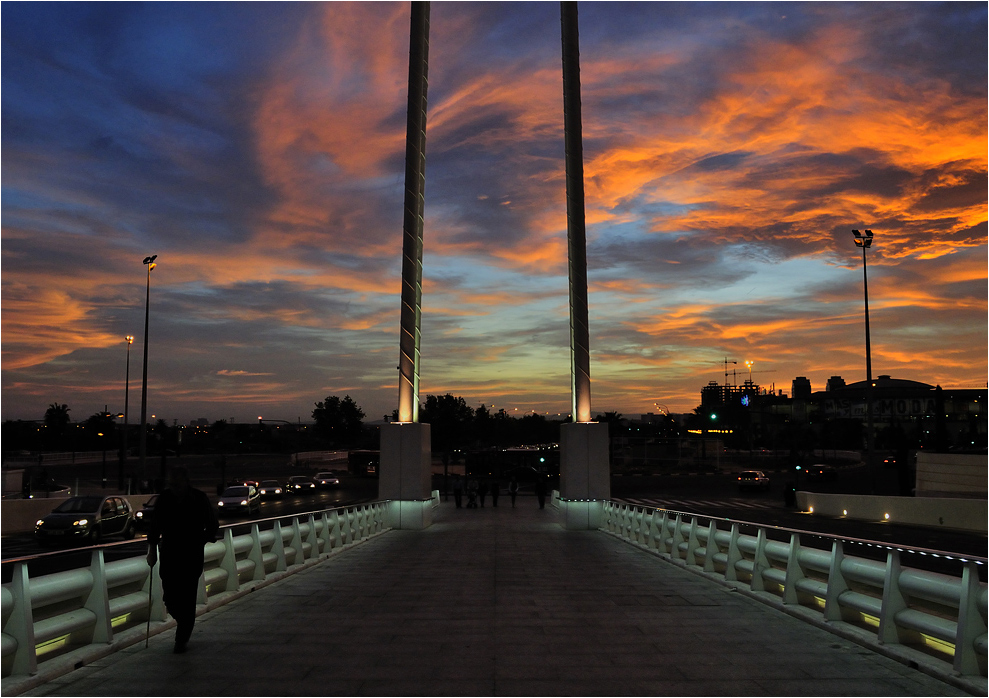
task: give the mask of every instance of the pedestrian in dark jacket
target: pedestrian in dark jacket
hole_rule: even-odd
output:
[[[488,484],[485,480],[481,480],[478,486],[478,497],[480,505],[483,509],[484,506],[485,496],[487,495],[488,489]]]
[[[205,493],[190,486],[187,468],[177,466],[170,470],[169,485],[157,498],[149,529],[147,562],[152,568],[160,560],[161,566],[159,572],[162,583],[163,598],[167,612],[177,621],[174,650],[175,654],[184,652],[194,626],[199,583],[204,567],[204,544],[215,541],[219,525],[211,504]]]
[[[453,490],[456,508],[462,508],[462,501],[464,486],[462,478],[458,475],[454,475]]]
[[[547,491],[547,486],[545,478],[543,476],[539,476],[536,482],[535,487],[536,495],[538,500],[539,508],[542,509],[544,508]]]
[[[498,507],[498,499],[500,495],[500,489],[499,484],[496,480],[491,483],[490,493],[493,507]]]
[[[508,489],[512,504],[512,508],[515,508],[516,499],[519,489],[519,484],[516,477],[512,476],[509,484]]]

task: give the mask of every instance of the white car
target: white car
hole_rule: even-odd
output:
[[[763,471],[742,471],[738,477],[738,484],[739,490],[752,489],[756,489],[769,490],[771,486],[770,479]]]
[[[319,472],[314,479],[316,486],[320,488],[330,488],[337,487],[341,484],[337,476],[331,472]]]
[[[259,491],[253,486],[247,485],[229,487],[221,494],[217,503],[218,513],[244,513],[251,514],[260,512],[261,505]]]

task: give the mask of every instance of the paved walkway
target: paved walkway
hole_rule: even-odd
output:
[[[31,691],[28,695],[168,696],[507,695],[741,696],[966,695],[945,683],[786,615],[599,532],[566,532],[556,523],[554,509],[538,510],[532,498],[521,498],[515,511],[504,496],[498,509],[459,510],[446,503],[436,511],[436,523],[425,532],[393,531],[199,618],[186,655],[171,654],[173,630],[154,637],[146,650],[143,642]]]

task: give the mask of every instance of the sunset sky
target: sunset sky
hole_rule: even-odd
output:
[[[77,421],[104,409],[123,411],[127,334],[136,336],[130,359],[130,421],[139,418],[147,255],[158,254],[151,287],[149,411],[164,419],[309,420],[314,401],[349,393],[373,420],[397,408],[401,248],[409,31],[409,3],[228,3],[3,3],[2,17],[2,419],[41,419],[50,402],[66,403]],[[955,388],[987,385],[987,4],[979,3],[579,3],[589,281],[592,402],[594,412],[690,412],[708,381],[724,381],[724,359],[737,361],[739,383],[751,359],[756,383],[789,391],[794,376],[807,376],[818,391],[833,374],[852,382],[865,378],[862,259],[850,230],[869,227],[876,235],[868,257],[873,372]],[[558,3],[432,3],[429,66],[421,395],[451,393],[513,412],[567,413],[570,382],[560,20]]]

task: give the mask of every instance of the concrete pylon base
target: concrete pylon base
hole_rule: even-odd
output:
[[[387,511],[387,523],[392,528],[410,530],[421,530],[431,526],[433,505],[432,499],[426,500],[393,500],[388,502]]]
[[[431,436],[430,425],[410,422],[393,422],[382,426],[380,433],[379,499],[392,501],[388,508],[390,525],[394,528],[405,529],[423,529],[429,527],[432,521],[431,476]]]
[[[560,454],[561,460],[560,507],[564,515],[567,530],[580,530],[595,529],[600,526],[604,500],[610,499],[610,467],[608,425],[604,423],[570,423],[561,425]]]

